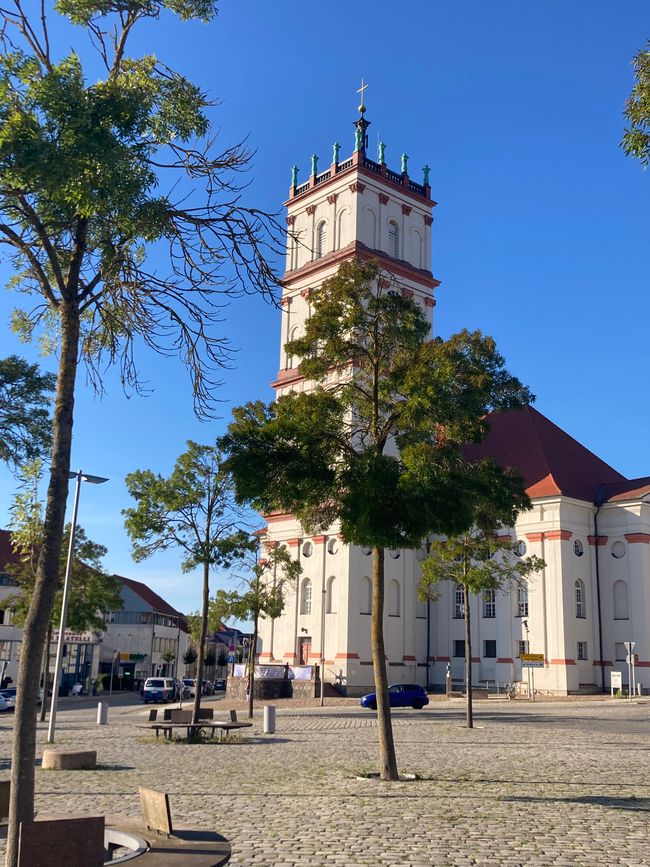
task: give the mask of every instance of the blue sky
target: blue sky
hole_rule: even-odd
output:
[[[433,327],[445,337],[465,326],[493,334],[510,367],[536,393],[538,409],[630,478],[650,473],[650,407],[646,394],[650,294],[648,290],[648,175],[620,150],[624,102],[633,84],[631,58],[650,36],[648,3],[569,0],[466,2],[360,0],[346,7],[251,0],[221,0],[219,17],[209,25],[182,24],[169,15],[137,36],[132,52],[153,52],[222,102],[210,112],[224,146],[245,138],[255,151],[246,202],[276,211],[288,194],[290,166],[296,162],[306,180],[312,152],[328,165],[333,141],[340,141],[342,157],[351,152],[360,78],[365,78],[371,156],[381,135],[390,167],[398,168],[401,152],[409,153],[411,175],[418,181],[425,162],[431,166],[432,195],[438,203],[433,226],[433,273],[441,282]],[[171,603],[186,611],[199,606],[199,578],[179,572],[180,556],[174,551],[134,565],[119,511],[130,504],[123,483],[126,472],[147,467],[166,474],[189,437],[206,443],[223,431],[231,407],[251,399],[273,397],[268,385],[278,371],[279,313],[256,297],[245,297],[228,307],[222,329],[237,350],[234,370],[224,372],[219,419],[203,424],[194,418],[188,377],[179,361],[141,351],[138,364],[153,393],[146,397],[125,397],[113,372],[107,373],[105,397],[95,397],[81,373],[77,392],[72,467],[110,477],[109,485],[84,487],[79,518],[91,537],[109,546],[108,569],[148,583]],[[5,326],[16,297],[0,292],[0,356],[14,351],[36,358],[35,350],[19,346]],[[56,24],[54,36],[86,55],[83,32]],[[0,467],[0,526],[13,492],[12,476]]]

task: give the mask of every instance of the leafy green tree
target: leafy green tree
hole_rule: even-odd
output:
[[[46,4],[11,0],[0,8],[0,247],[14,275],[9,286],[28,302],[13,314],[13,326],[25,340],[38,333],[45,348],[58,349],[57,388],[53,411],[53,447],[38,575],[23,638],[12,765],[12,800],[6,864],[16,867],[18,822],[32,820],[34,793],[35,717],[40,659],[55,592],[68,486],[77,360],[84,360],[91,381],[99,391],[107,363],[117,363],[126,388],[140,388],[134,349],[139,343],[166,354],[178,354],[190,371],[197,411],[205,413],[212,398],[216,372],[230,358],[227,340],[219,329],[225,298],[235,290],[273,292],[277,277],[264,256],[274,244],[275,222],[259,210],[243,207],[239,175],[250,163],[250,153],[239,144],[217,151],[208,118],[209,101],[201,89],[153,55],[129,57],[130,39],[142,25],[150,42],[155,22],[166,11],[186,20],[210,21],[216,14],[217,0],[56,0],[55,9],[79,27],[80,36],[97,52],[85,74],[80,53],[56,44]]]
[[[532,574],[541,570],[546,563],[536,556],[519,557],[516,552],[516,542],[496,534],[496,526],[484,526],[445,539],[433,541],[430,545],[428,557],[421,563],[422,575],[420,586],[420,597],[426,599],[436,595],[434,589],[445,580],[463,587],[463,607],[465,630],[465,674],[467,703],[466,708],[466,724],[469,729],[473,727],[471,614],[470,595],[482,596],[486,591],[502,591],[522,584]],[[510,516],[503,515],[505,523],[513,525],[518,511],[530,504],[516,477],[512,477],[513,483],[513,495],[510,507],[505,503],[506,511],[510,511]]]
[[[217,659],[217,664],[222,674],[222,670],[227,664],[228,660],[228,656],[224,648],[220,648]]]
[[[198,657],[197,651],[194,647],[190,647],[183,655],[183,661],[186,666],[190,666],[194,664]]]
[[[285,546],[277,545],[270,549],[267,556],[250,565],[249,577],[241,577],[242,590],[238,591],[227,591],[220,589],[215,595],[213,606],[221,621],[232,619],[253,621],[253,633],[248,652],[248,715],[252,720],[254,707],[255,666],[260,618],[276,619],[283,611],[286,591],[296,588],[302,569],[298,561],[292,559]]]
[[[51,422],[49,410],[51,403],[51,395],[56,385],[56,377],[52,374],[42,374],[37,366],[15,355],[0,360],[0,460],[14,467],[31,461],[47,453],[51,446]]]
[[[634,58],[633,63],[635,82],[632,92],[626,103],[624,115],[630,126],[625,130],[621,144],[626,154],[635,157],[646,167],[650,162],[650,40],[645,48],[641,49]]]
[[[214,667],[217,658],[214,650],[209,650],[205,652],[204,661],[205,665],[208,669]]]
[[[10,528],[12,536],[12,547],[17,557],[16,561],[6,566],[5,570],[17,583],[17,591],[7,601],[17,625],[23,627],[27,617],[37,575],[38,552],[42,541],[43,529],[42,504],[38,495],[38,487],[42,474],[42,465],[38,459],[22,468],[19,477],[20,485],[11,508]],[[67,628],[74,632],[99,631],[104,629],[104,612],[122,609],[121,583],[117,577],[106,574],[101,562],[107,550],[104,546],[90,540],[82,527],[77,525],[73,541],[73,556],[70,575],[68,608],[66,618]],[[67,545],[62,544],[60,553],[57,590],[47,629],[43,664],[44,692],[47,697],[50,663],[50,648],[52,632],[60,623],[63,588],[67,562]],[[46,701],[41,705],[41,721],[45,719]],[[64,539],[69,539],[70,525],[64,529]]]
[[[203,676],[205,647],[208,630],[210,594],[209,577],[212,568],[229,568],[248,554],[254,545],[245,524],[243,515],[235,504],[231,476],[223,469],[221,455],[216,446],[205,446],[189,441],[187,450],[179,456],[169,477],[165,478],[149,470],[137,471],[127,475],[125,482],[130,495],[137,502],[135,507],[124,510],[126,528],[132,542],[134,559],[139,562],[160,551],[175,547],[183,551],[182,570],[186,573],[200,566],[203,579],[203,599],[197,648],[197,680],[200,685]],[[193,720],[197,723],[202,690],[196,689]]]
[[[371,641],[377,704],[381,779],[398,779],[391,723],[383,629],[385,548],[418,547],[429,533],[461,532],[472,524],[472,503],[477,483],[499,490],[504,474],[494,463],[469,464],[463,457],[463,444],[480,441],[488,428],[487,411],[517,407],[531,399],[529,392],[508,373],[492,339],[466,330],[446,340],[428,338],[430,328],[418,304],[401,293],[375,263],[351,261],[309,295],[313,315],[306,321],[304,336],[287,344],[286,353],[302,359],[298,371],[315,384],[312,390],[290,393],[267,406],[258,401],[237,409],[223,442],[239,499],[266,513],[278,509],[295,514],[308,531],[321,531],[338,521],[345,542],[372,548],[372,598]]]

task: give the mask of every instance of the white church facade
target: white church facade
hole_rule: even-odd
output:
[[[650,690],[650,478],[628,480],[531,407],[494,417],[486,442],[471,449],[476,456],[490,454],[504,466],[514,466],[524,478],[532,504],[508,534],[519,542],[519,551],[540,556],[547,565],[522,588],[471,599],[473,683],[526,681],[519,654],[526,652],[544,654],[543,668],[535,670],[535,689],[561,694],[609,689],[611,671],[622,671],[624,685],[628,681],[625,642],[636,641],[637,680]],[[287,207],[288,244],[282,303],[279,373],[272,384],[277,396],[307,387],[294,360],[283,350],[287,341],[299,335],[310,312],[309,292],[335,273],[342,262],[355,257],[375,259],[394,278],[401,292],[417,301],[433,326],[434,292],[439,283],[431,272],[432,199],[427,166],[421,184],[410,179],[407,155],[402,156],[400,172],[388,169],[384,145],[380,143],[376,162],[367,155],[365,108],[361,105],[352,157],[339,161],[339,144],[334,145],[331,166],[320,173],[314,156],[309,180],[299,185],[295,166]],[[300,665],[321,664],[326,680],[343,686],[351,696],[373,688],[370,636],[370,551],[344,544],[335,525],[317,536],[307,536],[291,514],[269,514],[261,545],[285,544],[303,567],[299,588],[288,594],[282,617],[261,623],[259,660]],[[449,666],[454,680],[462,678],[464,662],[464,599],[455,585],[443,586],[439,600],[425,603],[418,601],[419,563],[426,556],[426,539],[420,549],[386,552],[385,640],[390,683],[412,682],[442,688]]]

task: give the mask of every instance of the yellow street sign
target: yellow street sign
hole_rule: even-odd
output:
[[[523,653],[519,655],[522,662],[526,661],[527,662],[544,662],[544,654]]]

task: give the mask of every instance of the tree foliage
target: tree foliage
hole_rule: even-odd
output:
[[[465,633],[465,671],[467,706],[467,727],[473,727],[472,678],[472,651],[470,595],[480,596],[487,591],[508,591],[518,586],[524,586],[528,577],[544,568],[545,562],[536,556],[521,557],[517,555],[516,543],[504,535],[497,536],[496,511],[491,508],[490,513],[494,520],[491,526],[484,520],[482,528],[476,527],[464,533],[430,543],[428,557],[420,563],[422,574],[419,591],[420,599],[435,598],[438,585],[447,580],[463,587]],[[512,492],[512,507],[507,510],[511,515],[503,515],[509,523],[514,523],[512,512],[529,506],[529,501],[522,489],[515,486]]]
[[[299,372],[314,385],[307,391],[289,393],[268,406],[258,402],[237,408],[223,443],[239,497],[263,512],[278,510],[295,514],[308,531],[323,530],[338,521],[345,542],[373,548],[373,597],[371,639],[379,718],[380,772],[383,779],[397,779],[397,767],[392,736],[383,632],[384,578],[384,548],[418,547],[429,533],[460,533],[472,525],[477,490],[506,500],[512,484],[508,474],[490,460],[469,463],[462,452],[466,444],[480,441],[488,429],[488,411],[515,408],[530,400],[532,395],[507,371],[492,339],[477,332],[462,331],[447,340],[429,338],[429,325],[417,302],[400,291],[394,279],[382,273],[375,262],[349,261],[310,294],[311,317],[306,320],[303,336],[285,345],[287,355],[300,357]]]
[[[253,620],[253,633],[248,656],[248,699],[249,717],[253,718],[255,670],[255,662],[257,650],[259,619],[276,619],[281,615],[284,608],[286,593],[291,590],[297,591],[298,582],[302,569],[298,561],[292,559],[286,546],[276,545],[269,548],[265,557],[248,566],[248,574],[240,577],[241,589],[228,591],[221,589],[216,593],[212,603],[213,610],[223,623],[231,619],[244,620]]]
[[[38,365],[29,363],[18,356],[12,355],[4,359],[0,359],[0,461],[15,466],[31,461],[45,454],[51,446],[51,420],[50,416],[51,396],[56,384],[55,375],[40,372]]]
[[[78,359],[84,360],[91,383],[100,391],[106,364],[117,363],[125,388],[141,388],[135,354],[137,344],[180,357],[191,375],[196,411],[208,413],[219,369],[230,360],[228,342],[220,326],[223,303],[232,292],[257,291],[272,295],[278,279],[266,256],[276,248],[274,219],[242,202],[241,172],[250,164],[250,152],[238,144],[218,148],[208,120],[209,100],[199,87],[153,55],[129,57],[130,38],[167,11],[183,19],[211,20],[216,13],[216,0],[58,0],[54,7],[77,26],[96,52],[104,77],[84,70],[82,52],[55,45],[46,4],[9,0],[0,9],[0,254],[13,272],[9,287],[24,299],[13,315],[13,328],[26,340],[37,334],[45,350],[57,349],[59,362],[53,417],[53,447],[38,574],[25,628],[18,681],[7,858],[7,867],[17,867],[19,822],[32,820],[34,799],[35,711],[38,699],[37,674],[55,592],[67,493]]]
[[[244,514],[235,506],[231,476],[223,469],[221,454],[217,447],[202,445],[189,441],[185,452],[179,456],[170,476],[166,478],[149,470],[135,471],[126,477],[126,487],[137,505],[123,511],[127,531],[131,539],[134,560],[141,561],[160,551],[177,547],[182,553],[181,569],[186,573],[200,566],[203,580],[202,607],[200,618],[190,619],[190,631],[197,645],[197,680],[202,679],[210,612],[209,574],[213,568],[227,569],[244,558],[255,546],[245,525]],[[194,720],[197,721],[201,695],[197,689],[194,707]]]
[[[121,583],[117,577],[106,574],[101,562],[107,551],[106,547],[91,540],[82,527],[77,526],[74,534],[66,625],[72,632],[103,631],[105,611],[122,609]],[[20,486],[11,508],[10,529],[16,562],[6,565],[6,572],[18,583],[18,590],[7,600],[16,623],[22,627],[27,616],[36,578],[38,554],[43,531],[42,504],[38,497],[38,484],[42,474],[41,462],[37,460],[22,468],[19,478]],[[50,616],[50,629],[59,627],[68,545],[62,543],[59,564],[59,577],[55,603]],[[64,532],[65,542],[69,539],[71,527],[67,525]]]
[[[624,133],[622,144],[625,153],[636,158],[646,167],[650,162],[650,40],[645,48],[641,49],[634,58],[633,63],[635,82],[632,92],[626,103],[624,115],[629,124]]]

